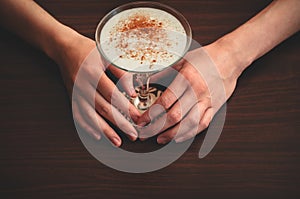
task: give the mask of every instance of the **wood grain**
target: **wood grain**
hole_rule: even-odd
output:
[[[0,198],[159,198],[229,198],[281,198],[291,196],[300,196],[300,123],[299,93],[300,33],[295,35],[254,63],[240,77],[236,91],[227,104],[227,116],[222,135],[212,152],[205,159],[198,159],[198,151],[205,135],[199,135],[186,153],[179,159],[167,167],[158,171],[142,174],[129,174],[110,169],[93,158],[82,145],[74,127],[69,101],[57,65],[43,54],[13,35],[1,29],[0,38],[1,65],[0,70],[0,136]],[[245,1],[234,0],[224,1],[219,0],[185,1],[174,0],[172,1],[160,1],[175,8],[185,15],[192,27],[195,39],[203,45],[210,43],[240,25],[271,2],[266,0]],[[68,0],[46,0],[37,2],[44,8],[62,22],[72,27],[81,33],[92,38],[98,21],[111,9],[128,1]],[[130,150],[153,150],[159,147],[153,140],[131,143],[125,140],[124,147]]]

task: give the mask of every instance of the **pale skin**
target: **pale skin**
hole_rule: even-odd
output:
[[[25,40],[43,51],[58,64],[68,92],[71,95],[77,72],[81,64],[89,54],[95,47],[94,41],[78,33],[74,30],[64,25],[56,20],[38,5],[34,1],[28,0],[0,0],[0,24],[9,30],[21,37]],[[103,134],[117,147],[121,145],[122,141],[118,134],[112,129],[104,119],[104,117],[116,125],[112,112],[113,107],[110,103],[111,94],[115,88],[114,83],[103,73],[106,68],[104,63],[100,60],[95,60],[98,64],[96,67],[92,62],[90,67],[85,67],[85,73],[90,77],[81,82],[84,88],[80,88],[83,94],[75,100],[73,100],[73,112],[74,118],[79,125],[92,136],[96,139],[100,139]],[[123,130],[127,133],[129,138],[133,141],[137,139],[137,132],[130,122],[121,115],[118,119],[121,121]],[[131,105],[128,111],[132,119],[136,121],[141,114]],[[95,108],[94,110],[88,95],[97,88],[95,99]],[[113,73],[119,78],[125,73],[113,68]],[[96,78],[100,77],[101,74],[101,78],[98,85],[94,88],[91,82]],[[131,95],[137,95],[131,86],[124,89]],[[125,100],[122,104],[127,104],[126,98],[120,98],[120,100]],[[88,118],[82,115],[95,116]],[[124,109],[128,107],[118,107]]]
[[[232,32],[224,36],[211,44],[188,53],[186,60],[178,64],[175,68],[178,72],[188,80],[190,84],[183,84],[175,79],[169,87],[176,88],[174,93],[168,88],[156,102],[154,106],[161,105],[166,112],[166,116],[161,118],[166,118],[164,126],[160,131],[155,131],[155,126],[161,121],[159,119],[151,123],[140,132],[140,137],[145,138],[158,134],[157,143],[164,144],[174,139],[177,142],[181,142],[191,138],[208,127],[214,115],[220,107],[232,94],[235,88],[238,79],[242,72],[254,61],[269,51],[281,42],[296,32],[300,29],[300,0],[277,0],[272,3],[250,20]],[[222,98],[219,92],[209,93],[218,89],[208,82],[210,89],[208,89],[207,83],[196,68],[204,68],[201,65],[202,60],[199,60],[199,55],[203,54],[203,49],[207,53],[219,72],[219,77],[206,77],[206,79],[221,80],[223,84],[226,96]],[[156,116],[161,113],[158,111],[150,116],[149,110],[143,114],[138,123],[142,125],[146,125]],[[177,135],[180,125],[188,123],[189,128]],[[223,99],[223,101],[213,104],[211,99],[219,99]],[[190,100],[191,92],[196,93],[196,99]],[[194,121],[196,114],[200,114],[200,121]]]
[[[238,78],[245,69],[254,61],[300,29],[300,0],[279,0],[273,2],[265,9],[250,20],[232,32],[224,36],[211,44],[188,53],[186,61],[182,61],[174,67],[182,76],[189,80],[189,87],[174,80],[169,87],[179,88],[178,93],[174,93],[168,88],[155,104],[165,108],[167,120],[164,127],[158,132],[157,143],[164,144],[175,138],[175,141],[180,142],[188,139],[207,128],[215,113],[220,107],[233,93]],[[62,24],[56,20],[34,2],[30,0],[0,0],[0,24],[43,51],[59,65],[67,90],[71,94],[75,79],[80,66],[84,60],[95,47],[95,41],[81,35],[72,29]],[[74,118],[93,138],[100,139],[103,134],[116,146],[120,146],[122,141],[117,133],[105,122],[105,118],[116,124],[113,118],[110,102],[111,94],[115,87],[109,78],[103,72],[106,68],[104,63],[99,59],[99,67],[91,67],[86,72],[92,78],[102,74],[97,90],[95,102],[96,110],[92,108],[91,103],[87,98],[82,97],[74,102]],[[203,49],[207,53],[219,71],[219,79],[214,79],[222,81],[225,91],[225,97],[217,104],[212,103],[210,99],[219,97],[219,93],[210,94],[208,87],[213,88],[213,86],[208,86],[197,69],[201,62],[198,58],[198,54],[203,53]],[[132,119],[138,123],[144,125],[150,122],[149,111],[141,116],[133,106],[129,106],[129,112]],[[132,141],[137,139],[138,133],[134,127],[124,117],[120,117],[124,130]],[[139,133],[141,137],[153,136],[151,129],[156,125],[154,121]],[[186,132],[176,135],[178,128],[185,121],[190,121],[191,130],[186,128]],[[82,117],[83,112],[93,112],[97,115],[88,119]],[[88,94],[93,87],[86,79],[87,89],[82,90]],[[131,86],[124,88],[131,95],[137,95]],[[113,73],[118,77],[125,75],[122,71],[113,69]],[[200,115],[199,123],[192,123],[195,113]],[[195,100],[187,100],[191,90],[195,95]],[[178,103],[186,107],[184,114],[180,111]],[[181,96],[179,99],[173,96]]]

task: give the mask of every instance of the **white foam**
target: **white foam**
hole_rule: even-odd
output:
[[[101,47],[104,55],[107,59],[115,65],[126,70],[136,72],[153,72],[169,66],[180,59],[184,52],[186,47],[187,39],[186,33],[180,21],[170,14],[162,10],[151,8],[141,7],[143,8],[135,8],[123,11],[117,14],[108,20],[101,31],[100,36]]]

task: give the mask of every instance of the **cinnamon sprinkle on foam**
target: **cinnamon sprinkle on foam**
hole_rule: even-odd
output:
[[[125,19],[119,21],[115,26],[110,33],[109,41],[115,41],[115,48],[119,49],[121,53],[120,58],[134,59],[135,60],[140,61],[141,64],[145,63],[149,64],[149,68],[159,59],[161,60],[169,58],[173,56],[167,51],[166,47],[172,46],[172,42],[169,40],[167,30],[164,23],[148,15],[136,13],[137,14],[132,15]]]

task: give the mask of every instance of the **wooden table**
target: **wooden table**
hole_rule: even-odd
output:
[[[124,173],[110,168],[100,163],[89,154],[81,142],[75,129],[69,102],[57,65],[42,53],[1,28],[0,37],[1,64],[0,71],[0,136],[0,177],[1,181],[0,198],[143,198],[215,198],[230,197],[237,198],[264,197],[273,198],[300,195],[300,127],[299,123],[300,113],[299,103],[300,99],[299,85],[300,69],[300,33],[295,35],[254,63],[240,78],[235,92],[227,104],[227,117],[221,137],[211,153],[204,159],[198,159],[199,148],[204,138],[204,134],[199,135],[185,154],[171,165],[158,171],[141,174]],[[224,1],[220,0],[184,1],[161,1],[172,6],[184,14],[191,24],[195,39],[203,45],[210,43],[244,22],[267,5],[271,1],[265,0],[245,1],[236,0]],[[92,38],[98,21],[110,10],[128,1],[68,0],[45,0],[38,3],[62,22],[72,27],[81,33]],[[131,143],[125,140],[123,146],[148,150],[158,147],[153,140]]]

